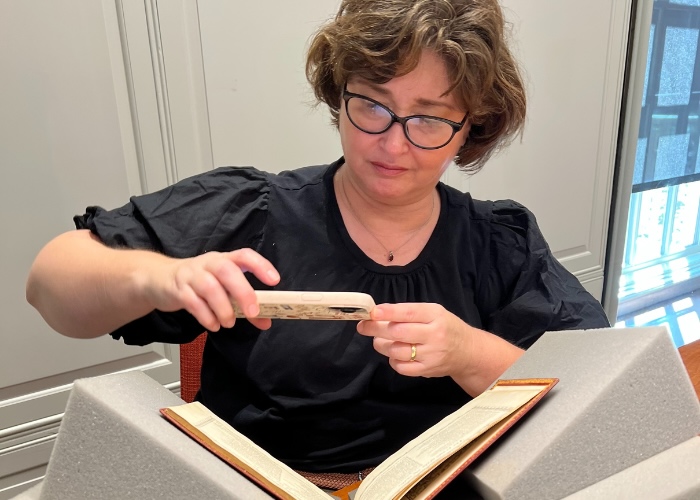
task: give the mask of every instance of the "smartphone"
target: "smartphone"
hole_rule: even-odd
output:
[[[356,292],[327,292],[305,291],[289,291],[265,290],[267,291],[256,291],[261,313],[256,317],[265,318],[289,319],[332,320],[358,320],[369,319],[371,310],[375,305],[373,298],[368,294]],[[236,317],[245,317],[238,305],[233,302]]]

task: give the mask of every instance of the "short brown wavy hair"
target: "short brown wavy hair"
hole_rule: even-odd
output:
[[[405,75],[416,67],[424,49],[433,50],[445,60],[450,80],[449,91],[453,91],[469,113],[470,134],[454,160],[462,170],[472,173],[479,171],[494,152],[508,143],[522,130],[526,108],[526,97],[518,66],[507,45],[504,16],[497,0],[343,0],[335,18],[320,28],[311,40],[306,63],[306,74],[318,101],[329,106],[334,126],[338,126],[342,89],[351,74],[376,83],[384,83],[397,76]]]

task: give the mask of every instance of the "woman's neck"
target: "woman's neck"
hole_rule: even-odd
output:
[[[414,201],[388,203],[382,200],[375,199],[365,193],[351,180],[346,166],[337,172],[334,179],[334,186],[339,207],[349,234],[354,241],[370,258],[381,264],[403,265],[415,259],[429,239],[439,217],[439,197],[433,187]]]
[[[437,192],[434,186],[428,187],[418,193],[408,194],[398,198],[382,198],[371,194],[362,188],[362,183],[353,180],[352,175],[347,166],[343,166],[336,173],[334,183],[337,199],[341,199],[360,220],[365,225],[371,229],[386,230],[388,225],[397,231],[404,232],[415,230],[421,226],[430,218],[431,212],[435,212],[439,203]]]

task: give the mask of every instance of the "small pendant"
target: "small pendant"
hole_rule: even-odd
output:
[[[388,261],[391,262],[394,260],[394,256],[392,251],[389,251],[388,256]]]

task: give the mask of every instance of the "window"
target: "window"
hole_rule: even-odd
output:
[[[655,0],[653,7],[632,188],[625,247],[618,296],[619,302],[618,319],[639,312],[647,315],[648,324],[659,324],[665,317],[658,305],[665,303],[679,305],[675,299],[700,289],[700,91],[700,63],[698,47],[700,28],[700,0]],[[677,345],[693,340],[672,331]],[[700,310],[700,298],[682,302],[691,309],[696,299]],[[624,322],[629,326],[640,324]]]

